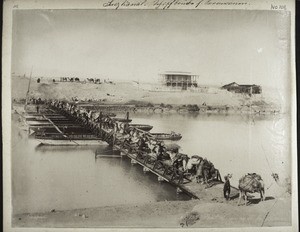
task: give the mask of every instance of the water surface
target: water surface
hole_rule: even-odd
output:
[[[184,194],[177,195],[174,187],[166,183],[159,183],[156,176],[150,173],[144,174],[141,167],[137,165],[131,165],[128,158],[95,158],[95,154],[119,154],[108,146],[74,147],[59,147],[41,146],[33,139],[28,139],[27,135],[19,132],[14,123],[12,134],[12,174],[13,210],[14,214],[18,213],[39,212],[49,211],[53,209],[60,210],[117,205],[122,204],[137,204],[168,200],[185,200],[190,199]],[[191,155],[196,154],[211,160],[220,171],[222,176],[228,173],[233,173],[232,185],[236,185],[239,178],[245,173],[254,172],[261,174],[267,186],[273,183],[270,174],[276,171],[282,178],[290,176],[290,160],[288,121],[284,116],[261,117],[214,115],[178,115],[137,113],[131,115],[134,123],[144,123],[154,125],[152,132],[167,132],[174,131],[182,134],[183,138],[178,143],[181,147],[181,152]],[[273,194],[270,189],[268,194]]]

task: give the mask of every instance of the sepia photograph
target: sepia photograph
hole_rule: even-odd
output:
[[[116,10],[117,3],[130,6],[130,1],[104,1],[102,9],[67,9],[63,8],[19,9],[15,7],[11,12],[11,54],[8,92],[9,107],[4,113],[9,115],[9,159],[11,212],[7,214],[12,228],[206,228],[292,227],[294,187],[293,182],[294,157],[293,142],[295,82],[292,53],[292,13],[286,10],[195,9],[159,9],[164,3],[151,9],[124,8]],[[136,4],[146,4],[147,0]]]

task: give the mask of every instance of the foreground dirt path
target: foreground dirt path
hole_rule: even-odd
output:
[[[135,205],[125,205],[85,209],[28,214],[15,215],[13,218],[13,225],[17,227],[175,227],[179,227],[183,217],[192,211],[197,212],[200,216],[200,220],[190,223],[189,227],[232,227],[233,224],[236,227],[259,226],[289,226],[291,223],[291,200],[289,196],[285,196],[277,199],[270,198],[263,202],[256,202],[247,206],[237,206],[237,199],[228,202],[212,200],[209,202],[202,200],[179,201],[165,202],[156,202],[151,204]]]

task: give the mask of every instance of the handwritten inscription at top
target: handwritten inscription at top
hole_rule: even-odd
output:
[[[146,6],[147,2],[147,0],[138,1],[134,1],[132,2],[128,0],[118,1],[113,0],[109,0],[109,1],[103,4],[103,7],[108,7],[116,9],[119,9],[120,7],[124,8],[141,7]]]
[[[242,2],[243,1],[225,0],[153,0],[141,0],[137,1],[131,0],[109,0],[103,4],[103,7],[108,8],[114,9],[125,8],[134,8],[153,7],[156,9],[169,9],[172,7],[188,7],[197,8],[202,5],[215,6],[242,6],[250,4],[246,1],[246,0]]]

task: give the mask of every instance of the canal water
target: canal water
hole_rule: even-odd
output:
[[[184,194],[176,194],[176,189],[168,183],[159,183],[156,176],[150,173],[144,174],[140,166],[130,164],[130,160],[126,158],[95,158],[96,154],[110,155],[119,153],[106,145],[100,146],[78,147],[59,147],[41,146],[33,139],[29,139],[25,132],[21,132],[13,123],[12,138],[12,181],[13,213],[45,212],[53,209],[60,210],[118,205],[123,204],[136,204],[176,200],[186,200],[190,198]],[[288,122],[284,115],[272,116],[260,116],[252,117],[245,115],[234,116],[230,115],[172,114],[136,113],[131,115],[134,123],[143,123],[153,125],[152,132],[169,132],[174,131],[182,134],[183,138],[176,143],[181,146],[180,152],[192,155],[196,154],[206,158],[215,164],[222,176],[228,173],[233,173],[232,184],[237,186],[238,180],[243,174],[253,172],[261,174],[267,187],[273,184],[271,173],[276,171],[282,179],[290,176],[290,156]],[[273,195],[275,190],[268,188],[267,195]]]

